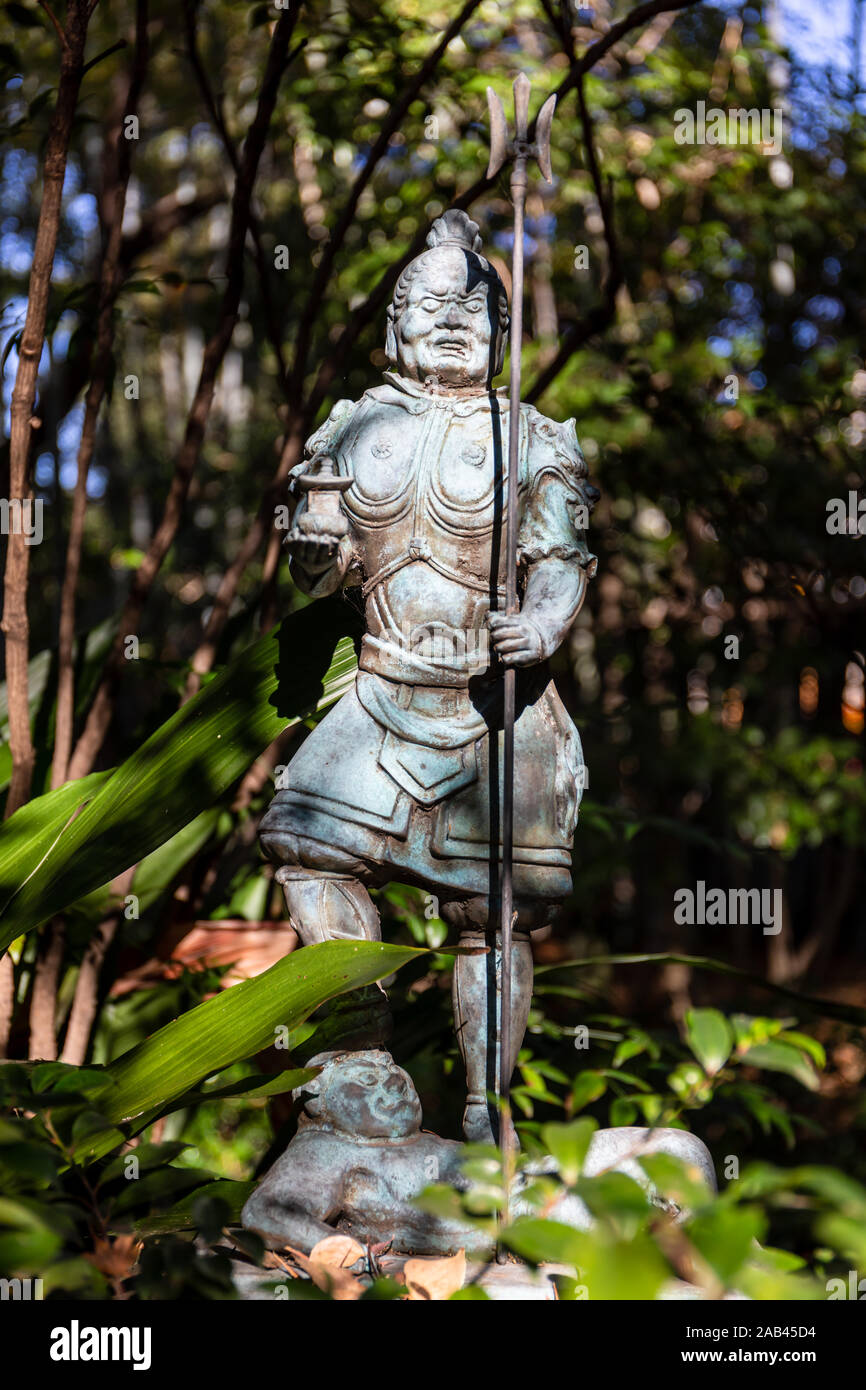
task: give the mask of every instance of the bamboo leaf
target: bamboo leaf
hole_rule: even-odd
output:
[[[47,793],[25,804],[3,826],[0,835],[0,919],[5,924],[5,916],[16,896],[39,869],[76,815],[108,781],[112,775],[110,771],[96,773]],[[9,945],[4,933],[2,950]]]
[[[293,1029],[331,997],[384,978],[412,959],[429,954],[425,949],[364,941],[329,941],[294,951],[259,976],[236,985],[184,1014],[105,1068],[105,1085],[93,1103],[112,1126],[162,1107],[186,1093],[206,1077],[273,1044],[277,1028]],[[96,1158],[108,1151],[98,1135],[89,1135],[75,1156]]]

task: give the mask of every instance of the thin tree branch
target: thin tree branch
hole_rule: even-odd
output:
[[[61,48],[64,52],[68,47],[68,39],[63,29],[46,0],[37,0],[40,6],[48,16],[59,37]]]
[[[148,0],[138,0],[136,12],[136,35],[135,54],[126,99],[117,123],[116,156],[109,178],[114,183],[106,202],[110,208],[100,282],[96,348],[91,379],[86,397],[84,418],[80,440],[64,577],[61,594],[58,661],[59,666],[55,741],[51,784],[54,789],[64,784],[72,748],[74,713],[74,659],[76,596],[81,559],[87,503],[87,483],[94,449],[97,421],[111,375],[114,337],[114,308],[121,281],[122,228],[131,164],[132,142],[124,137],[125,118],[137,112],[149,58],[148,25]]]
[[[360,198],[380,160],[387,150],[391,138],[421,90],[438,65],[448,46],[460,31],[481,0],[467,0],[464,5],[419,69],[400,98],[391,108],[355,182],[335,228],[324,249],[298,329],[289,393],[291,401],[300,401],[314,322],[332,274],[335,260],[355,216]]]
[[[184,689],[184,703],[199,690],[202,676],[211,669],[216,653],[218,640],[226,621],[242,575],[258,551],[265,537],[273,531],[274,510],[290,470],[301,457],[306,429],[306,415],[297,415],[282,450],[278,467],[263,497],[259,510],[234,559],[223,575],[210,612],[203,637],[192,658],[191,669]],[[274,532],[278,548],[280,537]]]
[[[31,501],[30,462],[39,366],[44,344],[52,272],[60,222],[63,186],[70,139],[82,76],[89,13],[81,0],[69,0],[56,106],[50,124],[43,171],[43,191],[30,274],[27,309],[11,403],[10,456],[10,500],[18,500],[22,508]],[[7,540],[2,627],[5,637],[10,749],[12,757],[12,774],[5,809],[6,818],[28,800],[35,756],[30,729],[28,678],[29,625],[27,595],[30,551],[23,525],[13,529]]]
[[[196,13],[198,0],[184,0],[188,56],[208,111],[219,135],[235,175],[239,168],[239,158],[235,143],[227,127],[221,105],[215,97],[198,47],[196,27]],[[254,256],[262,291],[262,306],[269,338],[276,357],[281,381],[285,389],[288,367],[268,285],[268,269],[261,238],[261,228],[255,212],[250,209],[249,225],[254,249]],[[302,40],[288,56],[287,67],[304,48],[306,40]]]
[[[694,5],[701,0],[649,0],[618,22],[579,59],[575,55],[570,23],[565,15],[557,16],[545,1],[544,7],[558,33],[571,60],[570,72],[558,89],[559,99],[576,87],[588,169],[602,218],[608,261],[601,302],[566,332],[555,355],[539,374],[526,393],[526,399],[531,403],[539,399],[570,358],[584,343],[611,323],[615,315],[617,293],[622,283],[622,274],[613,214],[613,201],[609,190],[605,189],[595,147],[593,122],[585,94],[585,74],[631,29],[662,12],[674,12]]]
[[[58,917],[51,920],[44,929],[34,974],[29,1019],[29,1059],[57,1060],[57,1041],[55,1024],[58,988],[64,953],[65,937],[65,925],[62,918]]]
[[[123,901],[130,890],[137,866],[132,866],[114,879],[110,890],[118,905],[116,909],[104,918],[88,942],[80,968],[63,1044],[60,1061],[71,1065],[82,1066],[86,1059],[91,1031],[98,1009],[100,976],[105,959],[120,923]]]
[[[11,956],[7,950],[0,958],[0,1059],[5,1059],[8,1055],[8,1048],[14,1012],[15,992],[14,964]]]
[[[288,58],[289,45],[300,8],[296,4],[291,10],[282,12],[275,26],[256,111],[245,141],[233,196],[226,269],[226,283],[217,327],[205,348],[197,389],[190,409],[185,434],[160,523],[134,579],[120,621],[117,634],[84,729],[69,763],[68,778],[81,778],[92,768],[111,721],[116,685],[123,667],[124,636],[137,631],[144,605],[164,559],[174,539],[204,439],[218,373],[236,325],[243,284],[244,248],[255,179]]]

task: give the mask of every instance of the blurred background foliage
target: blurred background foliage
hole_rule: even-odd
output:
[[[645,4],[616,43],[606,41],[631,10],[619,0],[580,7],[560,0],[434,4],[312,0],[298,7],[255,182],[236,320],[225,301],[238,276],[227,260],[236,177],[280,13],[274,6],[193,0],[149,5],[147,54],[135,46],[136,6],[125,1],[94,10],[70,140],[33,431],[32,484],[44,504],[44,541],[31,549],[28,598],[34,799],[53,785],[60,612],[86,391],[96,372],[100,274],[110,229],[131,76],[142,67],[101,406],[86,481],[83,551],[75,593],[75,740],[111,664],[111,643],[136,638],[109,679],[110,715],[84,771],[123,766],[189,698],[307,601],[293,588],[272,519],[301,444],[338,397],[356,398],[381,378],[384,310],[398,272],[448,205],[467,205],[505,282],[511,253],[507,184],[486,182],[486,84],[504,96],[521,67],[540,96],[565,84],[553,130],[554,187],[534,186],[528,205],[525,395],[556,420],[573,416],[600,498],[590,532],[600,568],[585,608],[554,664],[558,686],[581,731],[591,775],[575,847],[575,892],[554,927],[535,941],[539,983],[516,1095],[529,1134],[586,1108],[604,1124],[650,1123],[675,1111],[719,1155],[832,1163],[865,1180],[864,1038],[856,1010],[866,1004],[863,764],[866,538],[827,530],[828,502],[862,489],[866,416],[863,96],[857,70],[806,62],[786,48],[771,5]],[[249,749],[243,773],[191,805],[186,826],[138,864],[116,863],[112,882],[17,938],[6,961],[0,1018],[7,1056],[104,1065],[201,1000],[270,966],[296,943],[255,835],[276,774],[315,715],[298,708],[288,733]],[[5,430],[18,359],[41,196],[42,163],[58,82],[58,37],[45,11],[27,0],[0,15],[3,142],[0,248]],[[178,1145],[165,1161],[245,1182],[291,1133],[291,1106],[283,1096],[208,1102],[160,1119],[149,1139]],[[449,957],[433,954],[396,977],[397,1055],[416,1078],[430,1128],[457,1133],[461,1089],[448,1012]],[[769,1048],[708,1089],[685,1043],[693,1006],[765,1018]],[[697,884],[782,890],[783,928],[676,924],[673,892]],[[678,144],[675,112],[697,104],[784,111],[784,146]],[[438,948],[445,929],[422,894],[397,885],[378,895],[388,938]],[[201,442],[183,469],[203,359],[228,328]],[[180,488],[180,505],[132,629],[122,617]],[[814,1260],[819,1247],[791,1204],[780,1203],[780,1239]],[[303,673],[310,646],[286,630],[279,671]],[[0,707],[0,785],[12,776],[5,686]],[[662,957],[645,963],[568,965],[614,952]],[[765,991],[762,981],[830,1002],[826,1008]],[[271,1049],[236,1074],[290,1065]],[[724,974],[688,961],[711,956],[747,974]],[[158,785],[145,798],[153,821],[163,813]]]

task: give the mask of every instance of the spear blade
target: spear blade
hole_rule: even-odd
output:
[[[538,115],[536,122],[536,131],[537,161],[542,176],[547,183],[551,184],[553,179],[550,155],[550,142],[551,128],[557,97],[553,93],[544,103]]]
[[[492,88],[487,86],[487,98],[490,121],[490,154],[486,177],[491,179],[499,172],[508,157],[508,146],[507,123],[501,100]]]

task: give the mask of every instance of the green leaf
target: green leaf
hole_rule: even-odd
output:
[[[0,951],[24,933],[106,883],[163,844],[223,795],[261,753],[289,724],[336,701],[352,682],[355,666],[354,648],[347,637],[337,644],[350,619],[346,607],[322,601],[289,616],[276,632],[267,634],[234,661],[160,728],[108,778],[76,818],[68,822],[85,781],[48,795],[62,799],[62,812],[52,801],[49,820],[43,796],[16,812],[0,831],[0,865],[7,845],[14,840],[18,874],[0,873]],[[18,817],[26,817],[24,832]]]
[[[579,1074],[573,1084],[571,1095],[572,1107],[576,1112],[603,1096],[607,1087],[607,1083],[604,1077],[597,1071],[588,1070]]]
[[[637,1160],[661,1196],[673,1202],[682,1209],[687,1209],[694,1212],[712,1199],[713,1193],[704,1176],[696,1167],[675,1156],[662,1152],[641,1155]]]
[[[691,1050],[701,1063],[708,1075],[716,1075],[730,1055],[734,1040],[730,1024],[722,1013],[713,1008],[689,1009],[685,1016],[686,1037]]]
[[[137,1179],[127,1178],[127,1174],[130,1170],[130,1160],[135,1160],[135,1168],[131,1171],[144,1172],[167,1165],[190,1146],[178,1141],[164,1143],[141,1142],[131,1151],[118,1155],[100,1172],[99,1179],[100,1189],[115,1180],[132,1181]]]
[[[729,1285],[748,1258],[752,1255],[754,1242],[761,1239],[765,1224],[764,1214],[756,1207],[737,1207],[725,1206],[700,1214],[687,1224],[688,1236],[724,1285]]]
[[[60,1248],[62,1240],[61,1232],[47,1207],[32,1201],[0,1197],[0,1275],[13,1275],[23,1270],[36,1275]]]
[[[597,1128],[597,1121],[589,1117],[585,1117],[566,1124],[549,1123],[542,1126],[541,1137],[550,1152],[556,1160],[563,1182],[569,1186],[573,1185],[579,1178],[593,1134]]]
[[[633,1179],[623,1172],[611,1171],[601,1173],[594,1177],[582,1178],[576,1185],[576,1192],[596,1219],[610,1221],[618,1235],[631,1239],[651,1210],[646,1191]]]
[[[561,1222],[534,1217],[525,1217],[517,1220],[502,1232],[502,1242],[517,1255],[533,1264],[540,1264],[545,1262],[560,1263],[574,1266],[579,1263],[580,1247],[577,1230]]]
[[[0,921],[4,921],[16,894],[20,893],[30,878],[36,875],[66,829],[78,813],[110,779],[111,772],[98,772],[38,797],[19,809],[3,826],[0,836]],[[3,950],[9,943],[3,936]]]
[[[204,1078],[273,1044],[277,1027],[291,1029],[334,995],[383,979],[410,960],[429,954],[423,949],[376,942],[329,941],[294,951],[259,976],[238,984],[186,1013],[116,1060],[104,1072],[110,1084],[100,1096],[100,1108],[112,1125],[137,1117],[180,1096]],[[99,1145],[88,1144],[85,1153],[99,1157]]]
[[[228,1223],[239,1223],[241,1210],[256,1185],[254,1181],[238,1181],[226,1179],[219,1179],[198,1187],[163,1213],[149,1213],[135,1223],[136,1235],[143,1236],[165,1234],[176,1231],[195,1229],[198,1223],[196,1212],[201,1200],[214,1199],[224,1202],[228,1209]]]
[[[797,1047],[808,1054],[819,1069],[824,1069],[826,1065],[826,1053],[821,1043],[809,1035],[799,1031],[785,1030],[778,1035],[779,1041],[784,1041]]]
[[[220,807],[215,807],[203,812],[139,863],[128,892],[135,895],[139,913],[144,912],[168,890],[182,868],[197,854],[213,833],[220,816]],[[121,906],[121,901],[113,891],[110,881],[72,905],[70,913],[92,920],[100,920]]]
[[[126,1183],[112,1203],[112,1219],[128,1214],[143,1206],[148,1212],[154,1208],[164,1208],[194,1191],[198,1194],[207,1185],[213,1182],[213,1174],[205,1170],[164,1165],[135,1180]]]
[[[175,1098],[153,1115],[148,1114],[148,1124],[180,1110],[193,1109],[210,1101],[236,1098],[259,1099],[281,1094],[301,1086],[319,1073],[319,1067],[294,1069],[270,1076],[258,1075],[242,1078],[222,1086],[204,1088],[187,1092]],[[292,1047],[290,1038],[288,1050]]]
[[[811,1059],[805,1055],[797,1047],[775,1039],[752,1047],[739,1058],[743,1063],[767,1070],[784,1073],[794,1078],[808,1089],[814,1091],[818,1089],[819,1079]]]

